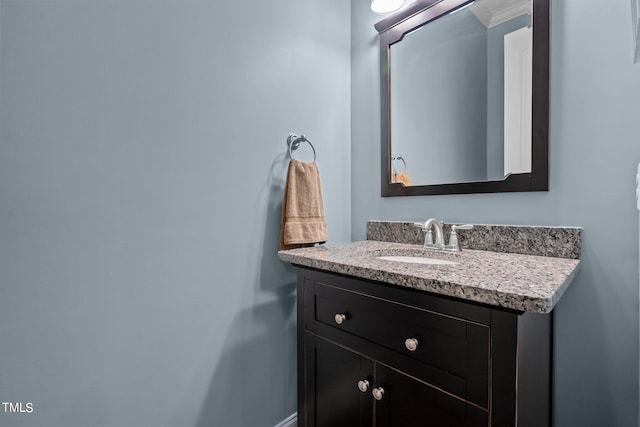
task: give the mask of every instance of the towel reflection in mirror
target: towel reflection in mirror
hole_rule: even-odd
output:
[[[400,153],[396,155],[392,155],[392,183],[399,183],[405,186],[411,186],[411,180],[408,171],[407,163]],[[402,169],[399,168],[400,165]]]

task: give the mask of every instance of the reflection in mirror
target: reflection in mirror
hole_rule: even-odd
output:
[[[383,62],[382,89],[383,109],[387,103],[389,110],[382,114],[382,153],[388,163],[385,183],[383,178],[383,195],[402,195],[547,190],[547,151],[548,91],[548,0],[477,0],[473,2],[457,0],[430,1],[422,0],[424,10],[398,18],[397,24],[382,21],[375,26],[381,31],[381,58]],[[398,156],[402,157],[406,174],[400,181],[396,172]],[[418,186],[420,191],[403,191],[400,186]],[[534,64],[534,46],[538,45],[537,68]],[[538,41],[534,40],[534,21],[536,26]],[[538,71],[538,77],[534,80],[534,70]]]
[[[476,16],[475,7],[483,5],[483,0],[479,0],[471,7],[458,10],[413,31],[391,47],[391,117],[392,153],[402,152],[406,160],[416,165],[412,177],[414,184],[434,184],[501,179],[511,173],[530,172],[531,60],[531,15],[520,9],[523,13],[497,25],[489,27]]]

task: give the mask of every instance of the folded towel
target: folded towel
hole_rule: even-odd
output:
[[[292,159],[289,163],[282,210],[280,236],[280,250],[306,246],[311,246],[316,243],[326,242],[327,238],[327,232],[325,223],[320,179],[316,162],[308,163]]]
[[[393,175],[392,179],[392,183],[399,183],[405,186],[409,186],[411,185],[411,181],[408,172],[405,171],[404,173],[400,173],[394,172]]]

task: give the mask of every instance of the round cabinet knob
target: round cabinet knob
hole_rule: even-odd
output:
[[[379,401],[382,400],[384,393],[384,389],[381,387],[377,387],[372,390],[372,394],[375,399]]]
[[[335,322],[339,325],[341,325],[346,319],[346,315],[344,314],[337,314],[334,316]]]
[[[418,344],[418,340],[414,338],[409,338],[405,340],[405,347],[410,351],[416,351],[417,348],[419,343]]]
[[[358,383],[358,388],[362,393],[367,392],[369,385],[369,381],[367,380],[360,380]]]

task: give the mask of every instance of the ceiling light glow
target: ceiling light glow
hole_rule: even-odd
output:
[[[404,4],[404,0],[371,0],[371,9],[374,13],[381,14],[386,14],[394,12],[401,8]]]

